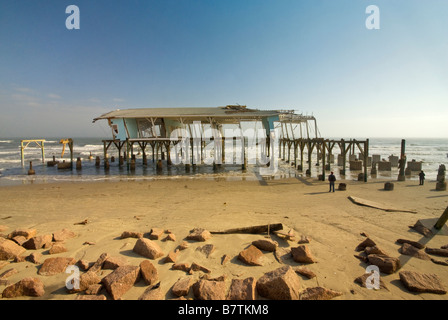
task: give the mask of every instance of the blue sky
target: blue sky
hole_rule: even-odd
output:
[[[154,107],[213,107],[236,103],[259,109],[293,109],[317,117],[320,133],[325,137],[350,138],[397,137],[448,137],[448,131],[448,0],[368,0],[156,0],[111,1],[95,0],[1,0],[0,5],[0,137],[52,137],[109,136],[109,131],[105,122],[92,124],[92,118],[115,109]],[[372,4],[380,8],[380,30],[369,30],[365,27],[366,7]],[[73,4],[80,8],[80,30],[67,30],[65,8]]]

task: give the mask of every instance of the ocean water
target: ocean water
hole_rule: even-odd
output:
[[[183,164],[168,166],[164,160],[162,172],[156,169],[156,164],[152,161],[151,148],[147,147],[148,159],[146,167],[142,162],[142,155],[134,145],[134,151],[137,161],[135,171],[129,171],[126,165],[119,167],[118,162],[118,151],[112,146],[107,154],[116,158],[115,162],[110,162],[110,170],[105,170],[103,164],[103,144],[101,138],[74,138],[74,161],[80,156],[82,163],[82,169],[77,171],[75,163],[72,169],[58,169],[57,166],[47,167],[47,162],[54,158],[60,162],[70,160],[70,153],[67,145],[63,158],[61,157],[62,145],[58,139],[47,138],[45,142],[45,161],[42,162],[41,148],[31,144],[25,149],[23,168],[21,163],[20,138],[0,139],[0,186],[37,183],[66,182],[100,181],[142,180],[187,178],[200,179],[251,180],[263,179],[259,173],[260,166],[252,164],[256,159],[256,155],[248,153],[248,163],[247,170],[243,172],[240,164],[227,164],[220,167],[215,172],[212,165],[199,164],[187,172]],[[422,168],[426,174],[426,179],[430,181],[436,179],[439,164],[448,164],[448,139],[406,139],[406,153],[408,161],[422,161]],[[385,138],[370,138],[369,155],[380,155],[382,159],[387,159],[391,155],[399,156],[401,151],[401,139]],[[292,164],[279,160],[278,169],[270,179],[279,179],[304,176],[304,172],[298,172]],[[392,168],[392,171],[379,171],[375,179],[396,180],[398,173],[398,168]],[[317,165],[317,157],[314,153],[312,158],[311,173],[314,178],[322,172],[322,164]],[[339,172],[341,168],[337,166],[337,155],[341,152],[336,144],[332,152],[335,156],[335,161],[331,166],[331,170],[340,178]],[[345,180],[356,180],[360,171],[351,172],[346,168]],[[418,172],[413,172],[406,180],[418,180]],[[36,175],[28,175],[29,163],[31,162]],[[101,167],[95,167],[95,156],[101,157]],[[304,170],[308,169],[308,163],[303,163]],[[93,160],[89,160],[89,155],[93,155]],[[360,153],[355,148],[355,154]],[[308,159],[305,152],[304,159]]]

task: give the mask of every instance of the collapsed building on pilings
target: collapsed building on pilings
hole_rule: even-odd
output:
[[[322,178],[325,179],[325,157],[331,154],[333,146],[337,143],[344,154],[356,143],[364,157],[367,159],[368,151],[364,141],[349,141],[347,149],[344,141],[326,140],[320,137],[315,117],[296,113],[292,110],[260,110],[238,105],[229,105],[224,107],[206,108],[150,108],[115,110],[97,117],[92,121],[107,120],[111,129],[112,139],[103,141],[105,162],[107,161],[108,151],[112,145],[117,148],[121,164],[127,160],[128,169],[134,158],[134,146],[138,145],[142,152],[142,164],[147,165],[148,145],[151,149],[152,161],[161,166],[161,160],[166,160],[167,165],[184,163],[187,169],[191,165],[204,164],[220,165],[239,163],[246,170],[249,149],[255,149],[263,160],[259,158],[257,164],[267,165],[277,151],[279,157],[292,164],[299,170],[304,169],[304,153],[307,149],[307,162],[311,168],[312,157],[314,150],[318,161],[322,159],[323,165]]]

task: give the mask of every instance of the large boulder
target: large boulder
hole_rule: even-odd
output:
[[[226,287],[224,281],[217,281],[211,280],[201,279],[193,285],[193,291],[196,298],[200,300],[225,300],[226,294]]]
[[[50,246],[54,237],[50,234],[45,234],[47,235],[41,235],[33,237],[28,240],[24,243],[21,245],[25,248],[31,250],[37,250],[42,248],[46,248]]]
[[[105,260],[103,264],[102,269],[107,270],[114,270],[121,266],[126,265],[128,262],[126,258],[122,256],[108,256]]]
[[[148,260],[143,260],[140,264],[140,272],[143,279],[147,285],[154,285],[158,280],[158,272],[154,265]]]
[[[256,293],[256,280],[253,276],[245,279],[232,279],[232,280],[227,298],[229,300],[255,300],[256,298],[255,291]]]
[[[305,245],[301,245],[295,248],[291,248],[291,254],[295,262],[304,263],[312,263],[316,262],[316,260],[312,254],[309,248]]]
[[[428,293],[443,294],[447,293],[446,289],[444,288],[440,279],[437,275],[433,274],[424,274],[411,271],[399,271],[400,280],[409,291],[422,293],[424,292]]]
[[[108,292],[114,300],[118,299],[130,289],[136,282],[139,276],[140,272],[140,267],[135,266],[126,265],[128,266],[122,266],[118,268],[108,275],[101,280]]]
[[[43,282],[37,278],[28,277],[23,279],[16,283],[7,287],[3,290],[2,297],[5,298],[13,298],[23,296],[39,297],[44,295],[45,291]]]
[[[190,277],[186,277],[184,278],[178,279],[171,289],[173,294],[179,297],[188,295],[189,292],[192,285],[192,278]]]
[[[11,232],[7,237],[11,239],[17,236],[23,236],[27,239],[29,239],[37,235],[37,230],[35,229],[15,229],[15,230]]]
[[[378,266],[379,270],[384,273],[390,274],[394,273],[401,267],[400,260],[397,258],[387,256],[383,255],[372,254],[368,256],[368,261],[370,264]]]
[[[44,262],[40,268],[38,272],[39,275],[48,276],[49,276],[61,273],[65,271],[69,265],[73,265],[77,262],[74,258],[66,257],[55,257],[53,258],[47,258]]]
[[[67,240],[68,239],[76,237],[76,234],[72,231],[67,229],[63,229],[59,231],[53,233],[53,241],[58,242],[63,242]]]
[[[263,260],[264,256],[262,252],[258,248],[253,245],[250,245],[249,247],[239,253],[238,258],[240,260],[246,264],[254,266],[262,266],[263,264]]]
[[[295,273],[291,266],[284,266],[279,268],[272,271],[266,273],[258,280],[256,285],[257,291],[259,295],[268,299],[277,300],[296,300],[299,298],[300,284],[300,280],[299,276]]]
[[[133,251],[137,253],[138,254],[150,259],[156,259],[163,256],[164,254],[162,250],[159,245],[155,242],[151,240],[144,238],[139,238],[136,242],[135,247],[134,245]]]
[[[7,240],[3,238],[0,238],[0,260],[6,260],[13,259],[19,256],[26,251],[23,247],[19,246],[18,244],[11,240]]]
[[[191,233],[185,238],[188,240],[200,241],[202,242],[207,240],[211,238],[212,236],[210,232],[202,228],[195,228],[189,232]]]

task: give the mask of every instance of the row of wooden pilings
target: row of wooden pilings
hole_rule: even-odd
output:
[[[325,171],[331,171],[331,157],[334,146],[338,145],[341,151],[342,157],[342,168],[340,171],[340,175],[345,175],[346,163],[347,154],[355,154],[355,148],[357,147],[360,152],[363,162],[363,173],[360,173],[358,179],[367,182],[367,172],[369,148],[369,139],[365,140],[357,140],[353,139],[347,140],[333,140],[321,138],[315,138],[311,139],[280,139],[279,148],[279,157],[288,163],[291,163],[291,148],[293,151],[293,163],[298,171],[303,171],[304,167],[304,153],[306,147],[307,153],[307,158],[308,168],[305,173],[310,177],[312,168],[312,155],[314,150],[316,150],[317,156],[317,161],[316,165],[319,165],[319,160],[322,160],[322,172],[319,176],[320,180],[325,180]],[[300,150],[300,164],[297,166],[299,155]]]

